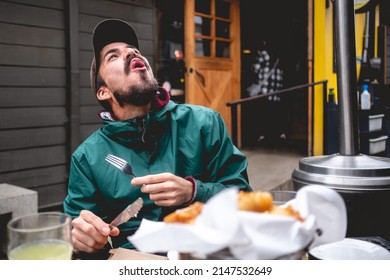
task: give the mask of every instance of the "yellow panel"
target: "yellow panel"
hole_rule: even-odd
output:
[[[327,78],[325,71],[326,38],[325,17],[325,11],[326,13],[325,5],[314,5],[314,68],[314,82],[322,80]],[[314,126],[313,133],[314,137],[313,150],[313,154],[314,156],[323,154],[323,110],[322,89],[318,86],[314,88]]]

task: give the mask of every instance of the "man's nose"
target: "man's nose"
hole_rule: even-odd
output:
[[[135,55],[135,50],[132,48],[126,48],[123,53],[125,54],[123,56],[125,60],[132,59]]]

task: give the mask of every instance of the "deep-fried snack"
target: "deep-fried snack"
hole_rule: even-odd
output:
[[[265,211],[270,210],[272,206],[273,200],[272,194],[268,192],[260,192],[262,191],[250,192],[240,191],[238,194],[238,209],[244,211],[264,212]]]
[[[279,206],[273,204],[273,198],[271,192],[260,192],[262,191],[248,192],[240,191],[238,194],[238,209],[242,211],[250,211],[266,213],[278,215],[283,215],[293,217],[302,222],[304,219],[300,216],[299,212],[294,210],[291,205],[285,206]]]
[[[266,213],[277,215],[281,215],[293,217],[297,219],[297,220],[302,222],[305,220],[300,216],[299,212],[294,210],[291,205],[284,206],[284,207],[277,205],[273,205],[270,210],[265,212]]]
[[[285,206],[279,206],[273,204],[273,198],[271,192],[264,192],[260,191],[250,192],[240,191],[237,196],[238,202],[238,209],[242,211],[249,211],[279,215],[290,216],[296,218],[299,222],[304,220],[297,211],[294,210],[291,205]],[[194,202],[194,203],[185,208],[179,209],[172,213],[166,216],[162,221],[169,223],[181,223],[192,224],[201,212],[204,204],[200,202]]]
[[[169,223],[183,223],[190,224],[194,223],[194,222],[197,217],[201,212],[203,208],[203,203],[199,202],[194,202],[194,203],[185,208],[179,209],[172,213],[164,217],[163,221]]]

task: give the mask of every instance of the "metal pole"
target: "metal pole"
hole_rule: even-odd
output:
[[[356,59],[355,36],[355,23],[354,0],[334,0],[334,6],[335,10],[336,44],[337,82],[338,88],[339,110],[339,133],[340,155],[359,155],[359,139],[358,116],[357,85]]]

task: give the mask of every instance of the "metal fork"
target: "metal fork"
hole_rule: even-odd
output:
[[[105,159],[108,162],[119,169],[126,174],[131,176],[136,177],[132,170],[132,169],[128,162],[123,159],[118,157],[111,154],[108,154]]]

